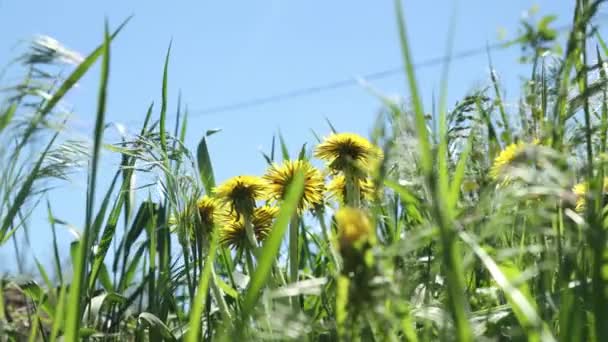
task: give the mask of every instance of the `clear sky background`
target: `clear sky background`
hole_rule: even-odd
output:
[[[259,152],[260,148],[269,151],[273,133],[280,129],[294,153],[304,142],[315,143],[311,128],[323,136],[330,131],[324,120],[329,118],[338,130],[368,134],[381,103],[362,87],[354,86],[260,106],[201,116],[204,109],[350,78],[398,66],[402,64],[392,0],[361,1],[327,0],[290,1],[267,0],[247,1],[152,1],[0,0],[0,65],[5,64],[26,46],[15,44],[36,34],[50,35],[69,47],[86,55],[102,41],[104,17],[108,18],[113,29],[130,14],[135,16],[113,44],[107,121],[128,123],[131,130],[136,132],[148,106],[153,101],[159,105],[163,62],[170,39],[173,43],[169,73],[170,113],[174,113],[178,90],[190,111],[187,145],[193,150],[206,130],[220,127],[223,131],[210,138],[210,151],[218,182],[238,174],[261,174],[266,165]],[[522,13],[534,4],[539,5],[541,14],[558,15],[557,25],[569,24],[574,1],[564,0],[462,0],[457,2],[445,0],[403,0],[414,59],[420,61],[444,55],[450,15],[457,9],[454,52],[481,47],[497,41],[499,29],[506,29],[508,38],[516,35]],[[450,106],[469,91],[489,83],[489,68],[486,54],[452,62],[449,84],[449,102]],[[90,134],[93,128],[99,72],[94,69],[65,100],[77,113],[71,134]],[[56,215],[78,227],[83,225],[86,179],[81,177],[55,191],[50,198]],[[516,104],[519,78],[528,69],[516,64],[520,49],[516,48],[492,52],[493,62],[507,93],[507,101]],[[34,253],[43,259],[49,256],[50,229],[44,218],[44,210],[32,218]],[[440,66],[419,68],[418,77],[426,104],[439,90]],[[370,83],[385,94],[407,96],[403,74]],[[116,161],[110,158],[104,162],[105,179],[116,169]],[[8,244],[0,250],[0,269],[12,252]],[[65,230],[60,236],[66,248],[71,238]]]

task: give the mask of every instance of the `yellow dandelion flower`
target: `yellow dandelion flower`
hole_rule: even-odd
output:
[[[213,227],[215,221],[214,219],[218,205],[217,200],[208,196],[202,196],[197,202],[197,206],[201,222],[204,226],[209,228]]]
[[[325,141],[318,145],[315,150],[315,157],[328,162],[330,169],[335,172],[339,171],[354,172],[362,170],[368,171],[372,165],[377,164],[377,161],[383,159],[383,154],[381,149],[371,143],[366,139],[354,133],[340,133],[333,134],[326,138]]]
[[[571,191],[577,196],[575,211],[581,212],[585,209],[586,203],[586,198],[589,191],[589,185],[586,181],[575,185]],[[603,192],[608,194],[608,177],[605,177],[603,184]]]
[[[366,243],[374,244],[375,240],[375,234],[373,225],[368,215],[360,209],[349,207],[343,207],[336,212],[335,217],[338,230],[339,243],[341,251],[345,251],[354,246],[356,248]]]
[[[509,145],[503,150],[502,150],[494,160],[493,164],[490,170],[490,177],[495,180],[497,180],[501,178],[506,170],[524,150],[528,144],[520,141]],[[537,145],[541,142],[537,139],[534,139],[531,144],[533,145]],[[504,181],[508,181],[508,179],[504,179]]]
[[[308,161],[299,160],[295,161],[286,161],[279,165],[274,163],[263,177],[268,183],[268,188],[267,195],[269,199],[280,200],[284,199],[287,189],[295,175],[299,172],[304,172],[304,186],[303,193],[298,206],[300,212],[308,208],[317,206],[321,204],[323,200],[323,195],[325,188],[324,179],[320,171],[313,167]]]
[[[344,204],[347,197],[346,194],[346,177],[343,175],[337,175],[330,181],[327,187],[328,192],[331,198],[336,199],[339,203]],[[360,196],[362,200],[364,199],[369,200],[373,199],[374,189],[374,185],[372,180],[368,178],[362,178],[358,180],[359,186]]]
[[[224,217],[224,223],[219,233],[219,242],[226,246],[234,248],[243,248],[249,246],[245,224],[243,217],[237,218],[233,216]],[[262,241],[266,238],[270,231],[274,220],[278,213],[278,208],[268,206],[264,206],[253,209],[252,222],[253,230],[256,236],[257,241]]]
[[[267,184],[262,178],[254,176],[236,176],[226,181],[221,185],[215,188],[215,195],[221,202],[229,206],[230,210],[238,216],[242,214],[249,215],[254,211],[256,200],[263,197],[267,189]]]

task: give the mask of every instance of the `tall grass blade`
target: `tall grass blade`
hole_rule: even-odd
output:
[[[253,309],[260,295],[261,290],[268,280],[272,266],[278,254],[283,237],[292,217],[296,211],[298,203],[303,193],[304,181],[304,175],[298,172],[294,177],[287,191],[285,199],[282,204],[277,218],[272,227],[270,234],[265,240],[260,254],[258,260],[258,265],[252,277],[244,299],[242,318],[246,319]]]
[[[101,78],[100,82],[98,100],[98,105],[94,135],[94,142],[89,181],[87,192],[86,215],[84,232],[79,245],[77,255],[75,262],[73,282],[70,288],[67,310],[66,329],[66,340],[71,341],[76,341],[79,335],[81,320],[81,303],[84,292],[83,291],[87,276],[87,265],[90,243],[90,237],[93,220],[93,211],[99,160],[104,128],[107,90],[110,62],[110,44],[111,38],[108,31],[107,20],[105,26],[104,43],[101,50],[102,57]]]
[[[209,285],[214,266],[215,257],[218,245],[218,240],[217,233],[218,229],[214,229],[214,233],[212,237],[209,252],[205,261],[205,265],[203,271],[200,276],[195,297],[194,304],[190,313],[189,326],[185,341],[188,342],[200,341],[199,335],[201,328],[201,320],[204,307],[205,307],[208,296]]]
[[[199,143],[197,150],[197,156],[198,166],[200,178],[207,194],[212,194],[215,186],[215,179],[212,165],[207,145],[206,138],[208,137],[203,137]]]

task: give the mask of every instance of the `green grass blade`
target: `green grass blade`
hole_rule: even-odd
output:
[[[63,277],[63,273],[57,240],[55,219],[51,209],[50,203],[47,199],[47,213],[49,222],[51,226],[53,238],[53,258],[56,276],[57,276],[60,285],[64,285]]]
[[[440,84],[439,109],[439,140],[438,138],[439,144],[437,154],[439,192],[442,199],[448,192],[449,182],[448,159],[448,134],[447,111],[448,82],[450,63],[452,54],[455,31],[455,20],[456,14],[452,13],[449,26],[446,53],[447,58],[443,65]],[[451,209],[451,205],[444,208],[448,211],[448,215],[452,217]]]
[[[431,149],[422,102],[419,92],[408,42],[407,33],[400,0],[395,0],[395,8],[397,15],[397,21],[402,52],[402,56],[405,67],[407,78],[407,85],[411,95],[420,149],[420,155],[423,172],[427,175],[431,173],[433,163]]]
[[[338,132],[334,126],[328,118],[326,116],[325,120],[328,125],[330,128],[331,132],[335,134],[338,133]]]
[[[161,99],[160,122],[160,134],[161,148],[164,154],[164,158],[167,158],[167,149],[166,126],[167,97],[168,70],[170,56],[172,43],[170,43],[166,54],[163,71],[162,87],[161,92]]]
[[[168,341],[177,341],[175,337],[167,325],[159,318],[155,315],[151,313],[147,312],[142,312],[138,317],[138,321],[140,325],[151,328],[150,331],[151,332],[154,330],[159,331],[162,337]],[[152,334],[150,337],[153,340]]]
[[[462,152],[459,157],[460,157],[456,166],[448,195],[448,200],[447,200],[449,207],[453,210],[455,209],[458,202],[462,183],[464,178],[467,161],[469,160],[469,155],[473,148],[473,143],[474,133],[471,131],[464,150]]]
[[[283,136],[280,131],[279,134],[279,139],[282,155],[283,160],[289,160],[290,158],[288,148]]]
[[[306,142],[302,147],[298,156],[298,160],[306,160]]]
[[[107,91],[110,62],[110,36],[108,32],[107,21],[105,25],[104,43],[102,50],[103,59],[102,62],[96,121],[94,132],[94,142],[91,166],[91,174],[87,191],[86,216],[83,236],[78,248],[78,253],[75,264],[73,282],[70,289],[67,308],[66,331],[66,341],[76,341],[79,336],[81,317],[81,303],[86,276],[86,269],[89,252],[90,242],[89,238],[93,217],[94,201],[96,186],[98,167],[104,127]]]
[[[271,230],[270,234],[266,239],[259,255],[257,267],[252,277],[244,299],[243,312],[243,319],[246,319],[253,309],[260,295],[261,290],[268,280],[272,266],[277,257],[283,238],[291,219],[296,211],[298,203],[303,193],[304,177],[301,173],[295,175],[287,191],[287,194],[282,204],[277,218]]]
[[[211,277],[214,262],[218,244],[217,231],[220,229],[213,229],[214,233],[212,237],[209,253],[205,261],[205,265],[199,278],[194,304],[190,313],[189,328],[185,340],[187,342],[194,342],[199,341],[199,334],[201,330],[201,319],[208,295],[209,284]]]
[[[496,100],[495,101],[498,106],[500,114],[503,127],[503,142],[507,145],[512,144],[512,131],[508,116],[503,103],[502,95],[496,75],[490,54],[488,53],[488,61],[490,69],[490,74]]]
[[[271,147],[270,160],[274,162],[275,158],[276,140],[276,135],[273,135],[272,140]]]
[[[107,220],[105,227],[97,247],[97,252],[92,263],[91,273],[89,279],[89,288],[92,290],[97,279],[98,273],[105,259],[116,232],[116,230],[125,199],[128,194],[126,187],[129,187],[130,180],[128,180],[122,184],[121,190],[115,202]]]
[[[142,257],[148,246],[148,243],[142,243],[133,255],[134,256],[130,259],[130,263],[126,266],[126,270],[123,275],[122,275],[117,289],[121,292],[127,290],[128,287],[132,285],[132,282],[135,277],[138,268]]]
[[[59,290],[58,303],[56,308],[55,317],[58,317],[53,322],[51,329],[50,342],[55,342],[57,339],[65,321],[64,318],[64,313],[67,295],[67,285],[62,285]]]
[[[470,247],[478,258],[479,258],[494,280],[507,297],[516,314],[517,318],[524,327],[532,327],[536,329],[542,330],[542,341],[553,341],[555,340],[537,312],[534,304],[530,302],[528,298],[516,287],[511,283],[500,267],[491,257],[475,240],[468,232],[461,231],[459,235],[462,240]]]
[[[466,298],[464,294],[464,277],[458,245],[455,243],[453,226],[450,213],[446,213],[446,206],[442,203],[445,201],[444,197],[447,193],[442,193],[442,189],[447,186],[441,182],[441,177],[447,177],[446,173],[437,179],[433,172],[433,160],[422,103],[418,90],[413,63],[410,53],[406,29],[400,0],[396,0],[395,5],[402,52],[409,89],[411,94],[420,148],[420,160],[422,171],[430,189],[433,200],[433,213],[441,233],[441,241],[443,248],[442,256],[446,278],[450,311],[456,326],[457,339],[461,341],[472,341],[472,333],[466,310]]]
[[[0,133],[6,128],[11,121],[17,109],[17,103],[13,103],[3,112],[5,113],[0,114]]]
[[[39,177],[39,172],[48,153],[59,135],[59,132],[56,132],[51,139],[41,154],[17,193],[6,213],[2,221],[2,225],[0,227],[0,247],[9,237],[8,232],[20,210],[30,195],[33,186],[35,182]]]
[[[212,194],[215,186],[215,181],[213,169],[212,164],[207,145],[206,138],[207,137],[203,137],[200,142],[197,149],[197,158],[200,178],[202,182],[206,192],[208,195]]]

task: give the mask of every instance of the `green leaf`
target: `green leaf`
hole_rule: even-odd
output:
[[[125,272],[121,278],[119,286],[119,291],[121,292],[126,290],[131,284],[136,274],[137,268],[143,255],[148,245],[147,241],[146,243],[142,243],[135,253],[127,267]]]
[[[418,199],[411,191],[404,187],[389,179],[384,179],[383,182],[385,186],[391,189],[396,192],[404,203],[415,204],[415,205],[419,204],[419,200]]]
[[[334,132],[334,134],[338,133],[338,132],[331,122],[326,116],[325,119],[333,134]]]
[[[13,103],[3,112],[5,113],[0,114],[0,132],[2,132],[8,125],[11,121],[16,111],[17,107],[17,103]]]
[[[142,233],[144,229],[153,218],[153,216],[157,215],[159,209],[157,204],[151,201],[144,201],[140,206],[129,230],[126,235],[124,246],[124,249],[127,251],[131,250],[132,246]]]
[[[48,274],[43,266],[35,256],[34,259],[38,270],[45,284],[46,287],[50,289],[54,287],[48,275]]]
[[[468,162],[468,157],[473,147],[473,140],[474,136],[473,132],[470,132],[467,141],[464,151],[460,154],[460,158],[456,166],[453,177],[448,196],[448,204],[452,210],[455,210],[459,197],[461,185],[463,181],[467,160]]]
[[[91,298],[89,306],[84,310],[87,315],[87,320],[92,323],[94,323],[103,316],[100,315],[105,308],[110,305],[117,304],[121,305],[125,303],[127,299],[123,296],[117,293],[111,292],[106,292]]]
[[[406,72],[408,88],[411,94],[413,110],[415,115],[415,121],[419,144],[422,169],[425,174],[431,174],[433,166],[431,148],[427,129],[425,116],[419,91],[415,75],[413,62],[411,57],[402,9],[401,0],[395,0],[395,9],[397,14],[400,42],[403,60]]]
[[[98,332],[96,329],[88,327],[82,327],[84,328],[80,328],[79,331],[78,336],[81,338],[88,338],[98,333]]]
[[[306,143],[304,143],[302,147],[298,156],[298,160],[305,160],[306,158]]]
[[[51,139],[38,159],[20,188],[3,218],[0,227],[0,247],[12,234],[16,228],[9,232],[15,218],[19,212],[20,209],[24,204],[29,196],[35,181],[38,179],[40,170],[45,159],[51,148],[58,136],[59,132],[56,132]]]
[[[540,31],[549,29],[549,25],[556,20],[557,20],[557,16],[553,15],[549,15],[545,16],[539,21],[538,26],[538,30]]]
[[[167,97],[168,70],[169,61],[172,43],[170,43],[166,54],[163,72],[162,86],[161,93],[161,99],[160,122],[160,134],[161,148],[163,152],[163,156],[165,159],[165,164],[167,161],[167,149],[166,126]]]
[[[275,159],[275,153],[276,141],[276,137],[274,134],[272,138],[271,149],[270,158],[273,163]],[[272,164],[271,162],[270,164]]]
[[[199,333],[201,329],[201,319],[206,302],[210,282],[213,270],[213,266],[218,246],[218,227],[214,227],[208,255],[205,261],[204,267],[199,279],[194,302],[192,309],[190,313],[189,326],[185,341],[188,342],[194,342],[199,341]]]
[[[443,249],[442,256],[446,278],[446,286],[448,293],[448,302],[455,325],[455,338],[460,341],[472,341],[472,333],[466,310],[467,302],[464,290],[464,279],[460,253],[453,237],[453,228],[449,211],[443,206],[444,197],[447,193],[447,169],[443,154],[439,155],[441,173],[438,180],[434,173],[435,165],[424,111],[414,68],[413,60],[411,56],[401,1],[395,0],[395,8],[397,15],[397,22],[404,65],[413,108],[418,139],[421,169],[431,191],[433,202],[434,219],[440,228]],[[441,125],[445,125],[445,120],[442,121]],[[440,151],[446,147],[440,147]],[[445,127],[440,130],[444,131]]]
[[[63,278],[63,273],[57,240],[55,219],[52,212],[50,203],[47,198],[47,211],[48,219],[51,225],[52,232],[53,238],[53,258],[56,276],[57,276],[61,286],[64,283]]]
[[[114,287],[114,283],[113,285],[112,279],[105,263],[102,263],[100,268],[99,271],[99,279],[102,286],[106,291],[111,292],[115,290]]]
[[[63,328],[64,324],[64,311],[66,302],[67,290],[67,285],[62,285],[59,290],[58,303],[56,307],[56,311],[54,316],[50,338],[50,342],[55,342],[59,333],[59,331]]]
[[[138,317],[138,323],[142,325],[159,331],[162,336],[170,341],[177,341],[175,337],[171,331],[163,321],[153,314],[148,312],[142,312]]]
[[[209,129],[211,130],[207,130],[205,134],[206,137],[210,137],[211,136],[222,131],[222,129]]]
[[[231,297],[235,299],[239,298],[238,297],[238,292],[228,284],[221,279],[220,277],[216,277],[215,279],[217,284],[222,291]]]
[[[311,132],[315,138],[315,139],[317,143],[321,143],[322,141],[321,137],[312,129],[311,128]]]
[[[536,311],[536,307],[529,296],[528,297],[518,288],[513,285],[509,278],[504,272],[505,269],[501,268],[492,258],[475,240],[469,233],[462,231],[459,234],[460,238],[470,247],[483,264],[501,290],[505,293],[506,297],[513,309],[519,322],[525,327],[533,327],[543,331],[543,340],[550,341],[554,339],[546,325]],[[511,272],[511,277],[517,273],[513,268],[507,270]]]
[[[98,273],[107,253],[107,251],[114,236],[115,229],[118,221],[127,189],[123,188],[118,197],[115,201],[114,206],[107,221],[104,231],[98,245],[96,247],[96,252],[92,264],[91,272],[89,278],[89,288],[92,289],[97,278]],[[113,190],[120,174],[116,173],[112,182],[107,191],[101,206],[98,212],[91,228],[91,232],[90,241],[96,242],[98,236],[101,229]]]
[[[206,137],[203,137],[200,142],[197,149],[197,158],[200,178],[202,182],[206,192],[209,195],[213,193],[213,189],[215,186],[215,182],[212,164],[207,146]]]
[[[44,312],[45,312],[51,317],[55,317],[55,311],[54,307],[50,305],[47,295],[43,289],[34,280],[28,279],[16,280],[15,283],[32,301],[38,305],[40,305]]]
[[[70,255],[73,267],[75,267],[76,263],[76,260],[78,256],[78,252],[80,243],[80,240],[74,240],[76,241],[72,241],[70,245]]]
[[[272,163],[273,163],[271,158],[262,151],[261,153],[265,160],[268,165],[272,165]]]
[[[91,231],[93,220],[93,213],[98,167],[104,127],[107,91],[110,61],[110,36],[108,30],[108,25],[106,20],[104,34],[104,44],[102,48],[103,59],[101,69],[101,76],[98,99],[98,104],[94,134],[94,142],[89,183],[87,189],[86,214],[84,231],[75,262],[73,281],[70,288],[67,308],[66,331],[66,340],[71,341],[77,340],[77,334],[80,330],[81,316],[81,302],[84,288],[87,276],[86,269],[91,241]]]
[[[287,145],[280,131],[279,134],[279,138],[282,155],[283,160],[289,160],[290,158]]]
[[[300,172],[294,176],[290,185],[287,190],[287,194],[282,204],[277,218],[273,225],[269,235],[265,240],[260,254],[258,260],[258,264],[252,277],[246,293],[243,308],[243,320],[247,318],[254,308],[260,295],[260,291],[267,281],[273,264],[277,257],[283,238],[291,219],[296,211],[298,203],[303,193],[304,181],[304,175]]]

